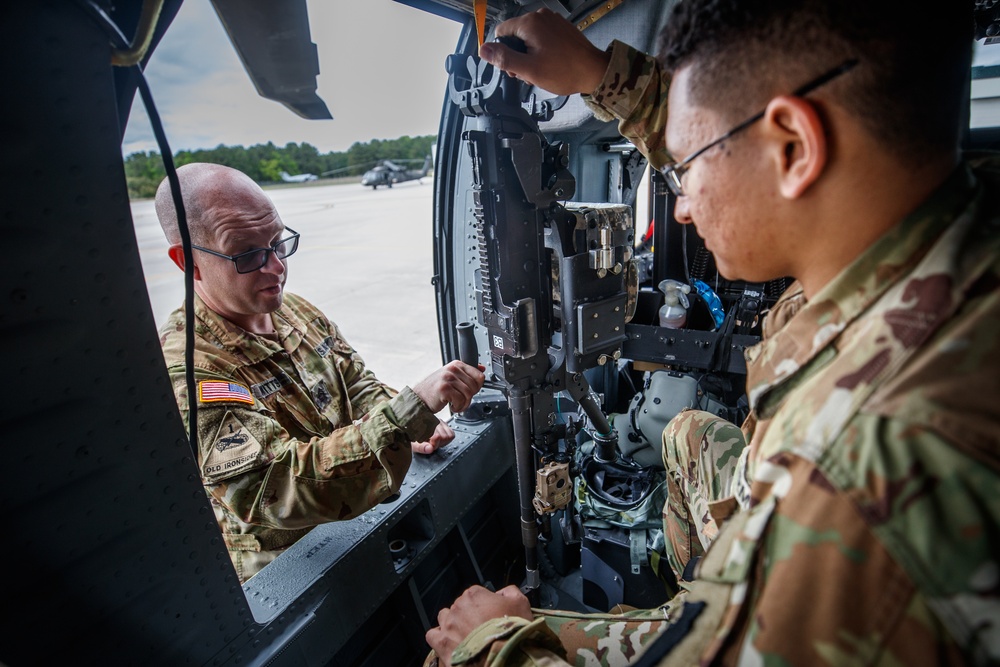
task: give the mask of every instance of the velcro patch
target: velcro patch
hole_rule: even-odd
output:
[[[321,357],[325,357],[328,355],[333,344],[333,337],[328,336],[315,348],[315,352]]]
[[[242,470],[253,467],[259,462],[263,447],[251,432],[232,412],[227,411],[203,464],[203,474],[206,480],[212,481],[216,479],[224,478]]]
[[[251,386],[252,393],[259,399],[263,399],[277,392],[292,382],[291,378],[284,372],[280,372],[268,380]]]
[[[321,380],[318,384],[313,387],[311,392],[315,403],[319,411],[323,412],[332,403],[333,399],[325,382]]]
[[[200,403],[223,402],[241,402],[253,405],[254,400],[249,388],[241,383],[211,380],[203,380],[198,383],[198,397]]]

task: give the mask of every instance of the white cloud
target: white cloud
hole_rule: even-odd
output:
[[[205,0],[186,0],[145,70],[172,151],[263,143],[310,142],[322,152],[345,150],[356,141],[436,134],[447,80],[443,62],[456,46],[461,24],[388,0],[308,0],[312,40],[318,47],[320,66],[317,91],[334,116],[334,120],[304,120],[277,102],[259,97],[210,4]],[[137,94],[122,147],[123,155],[142,150],[158,150],[140,99]]]

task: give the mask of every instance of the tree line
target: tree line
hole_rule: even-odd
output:
[[[178,151],[173,157],[176,166],[197,162],[207,162],[225,165],[240,170],[259,183],[281,182],[280,172],[285,171],[290,174],[309,173],[334,176],[357,175],[380,160],[421,160],[432,153],[432,147],[436,139],[434,135],[415,137],[404,136],[397,139],[385,140],[375,139],[366,143],[356,142],[346,151],[321,154],[317,148],[308,143],[288,143],[282,148],[270,142],[249,147],[220,145],[215,148],[190,151]],[[130,199],[149,198],[153,197],[159,184],[166,175],[160,154],[154,151],[132,153],[125,158],[124,163],[129,195]]]

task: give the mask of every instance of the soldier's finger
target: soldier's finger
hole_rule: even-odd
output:
[[[479,390],[482,386],[485,380],[485,375],[484,371],[477,367],[471,366],[463,363],[457,371],[456,377],[473,389],[473,393]]]
[[[496,43],[485,43],[480,49],[480,57],[489,63],[515,77],[520,78],[520,72],[525,71],[529,66],[530,60],[530,56],[517,52],[502,44]]]
[[[447,647],[447,639],[445,634],[440,627],[433,627],[425,633],[425,639],[427,643],[437,655],[435,664],[439,667],[445,667],[450,664],[449,657],[451,652]]]
[[[518,586],[511,584],[497,591],[498,594],[506,598],[516,599],[524,596],[523,594]]]
[[[461,409],[460,404],[470,401],[472,396],[476,394],[482,386],[484,378],[481,372],[466,365],[465,369],[458,369],[447,377],[443,377],[441,389],[443,398],[450,404],[452,410]]]

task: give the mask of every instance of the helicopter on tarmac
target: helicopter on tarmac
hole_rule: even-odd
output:
[[[427,155],[421,168],[417,170],[411,170],[398,163],[408,161],[402,160],[393,161],[388,159],[379,161],[374,167],[363,174],[360,184],[377,189],[379,185],[384,185],[390,188],[396,183],[412,180],[418,180],[427,175],[433,162],[431,156]]]

